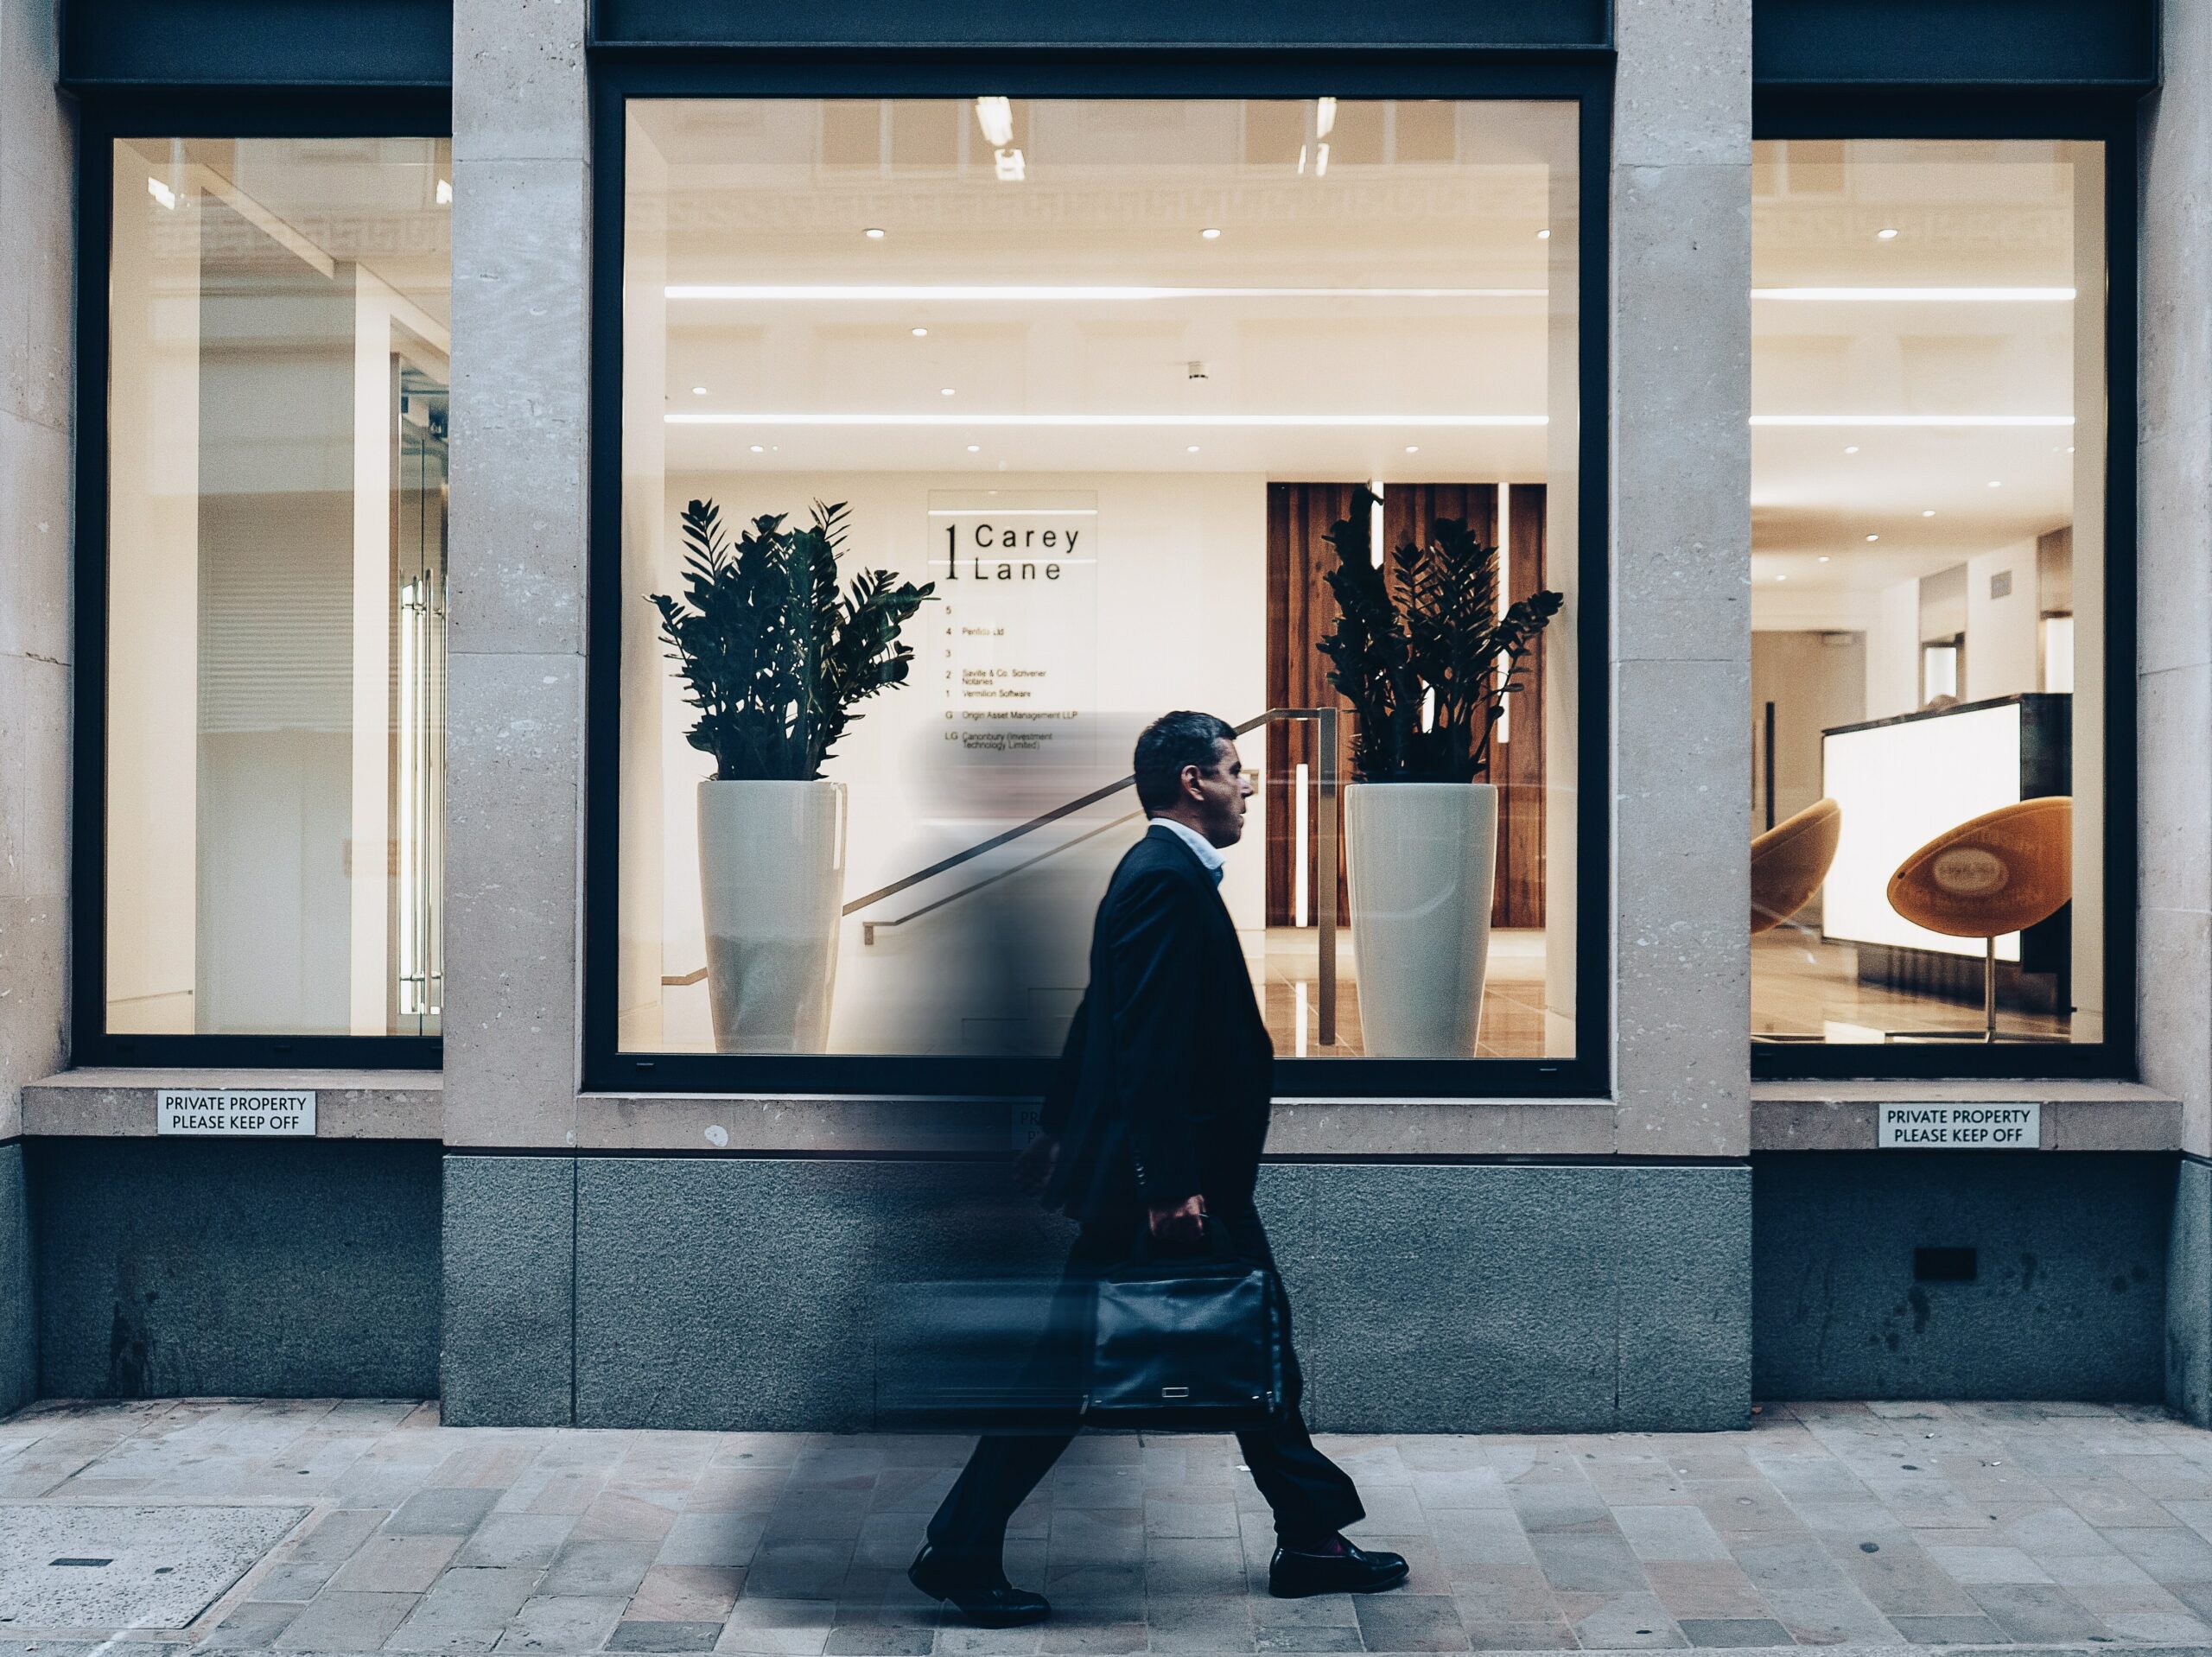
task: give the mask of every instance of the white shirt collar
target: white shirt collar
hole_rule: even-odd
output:
[[[1164,816],[1154,816],[1150,820],[1152,825],[1167,829],[1182,840],[1208,871],[1220,868],[1225,862],[1224,854],[1202,835],[1177,820]]]

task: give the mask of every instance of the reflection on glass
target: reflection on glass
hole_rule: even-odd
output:
[[[1497,617],[1549,587],[1566,607],[1519,663],[1516,693],[1470,780],[1495,786],[1495,826],[1456,824],[1421,907],[1475,887],[1493,831],[1496,869],[1476,903],[1490,941],[1452,1027],[1462,1057],[1573,1054],[1577,186],[1573,107],[1533,104],[979,99],[924,101],[632,101],[628,107],[624,340],[620,1042],[626,1051],[1033,1055],[1057,1051],[1084,986],[1091,917],[1114,864],[1144,827],[1127,778],[1136,732],[1170,708],[1202,708],[1241,727],[1243,762],[1263,780],[1222,886],[1279,1053],[1309,1057],[1414,1053],[1362,999],[1362,925],[1344,872],[1358,721],[1319,647],[1338,622],[1332,527],[1356,519],[1370,549],[1484,547],[1491,585],[1447,596]],[[839,512],[834,602],[849,607],[863,577],[931,591],[861,668],[912,654],[810,771],[732,766],[702,735],[715,714],[649,597],[683,593],[707,502],[729,545],[804,531],[821,508]],[[748,587],[726,639],[753,670],[788,640],[789,574]],[[1460,692],[1504,665],[1487,659],[1403,701],[1423,734],[1457,719]],[[823,644],[779,695],[785,735],[829,714]]]
[[[121,141],[115,144],[111,314],[107,796],[107,1028],[114,1033],[426,1034],[439,1029],[446,541],[449,164],[442,139]]]
[[[1757,145],[1754,179],[1752,1035],[1764,1042],[1867,1043],[2097,1041],[2103,1032],[2104,231],[2101,147],[2069,142],[1787,141]]]

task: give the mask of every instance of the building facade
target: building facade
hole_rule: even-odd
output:
[[[880,1419],[907,1285],[1035,1269],[1065,1228],[1006,1190],[1082,985],[1088,917],[1135,819],[1128,740],[1173,705],[1229,718],[1262,784],[1222,886],[1279,1058],[1264,1204],[1297,1305],[1314,1424],[1330,1431],[1726,1429],[1763,1397],[2150,1400],[2212,1421],[2212,19],[2184,0],[1614,0],[1270,11],[1080,6],[1016,22],[929,10],[758,16],[683,0],[385,0],[364,7],[0,0],[0,457],[7,578],[0,588],[0,1406],[44,1395],[437,1395],[451,1424],[861,1429]],[[1414,665],[1355,623],[1359,601],[1384,606]]]

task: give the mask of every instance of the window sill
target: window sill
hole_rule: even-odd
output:
[[[297,1070],[102,1068],[68,1071],[28,1084],[22,1089],[22,1133],[27,1137],[155,1137],[156,1131],[156,1094],[168,1089],[313,1089],[316,1093],[317,1139],[436,1140],[442,1139],[442,1075],[435,1071]]]
[[[1018,1149],[1034,1133],[1035,1103],[925,1098],[594,1093],[580,1095],[575,1146],[580,1151],[875,1155],[887,1154],[994,1155]],[[1279,1098],[1274,1101],[1268,1153],[1272,1157],[1611,1156],[1616,1152],[1615,1107],[1609,1099],[1363,1100]]]
[[[2116,1082],[2054,1081],[2050,1082],[1860,1080],[1768,1082],[1753,1083],[1751,1135],[1752,1151],[1851,1151],[1876,1149],[1878,1106],[1886,1102],[2041,1104],[2042,1149],[2075,1152],[2177,1152],[2181,1147],[2182,1109],[2179,1101],[2145,1085]]]

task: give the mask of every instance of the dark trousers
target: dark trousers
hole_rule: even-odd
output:
[[[1361,1520],[1364,1512],[1351,1479],[1313,1445],[1300,1412],[1303,1381],[1292,1342],[1288,1301],[1278,1287],[1287,1359],[1285,1407],[1276,1421],[1236,1433],[1243,1459],[1274,1517],[1277,1535],[1296,1540],[1325,1537]],[[929,1542],[944,1554],[994,1563],[1001,1559],[1007,1521],[1076,1436],[1072,1432],[1045,1432],[1025,1434],[988,1434],[980,1439],[965,1468],[928,1526]],[[1065,1276],[1071,1284],[1083,1284],[1128,1258],[1141,1220],[1132,1216],[1108,1216],[1085,1226],[1072,1247]],[[1223,1227],[1234,1253],[1258,1263],[1274,1265],[1265,1230],[1255,1211],[1242,1208],[1212,1212],[1208,1223]]]

